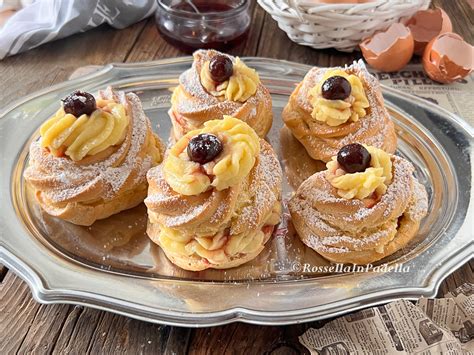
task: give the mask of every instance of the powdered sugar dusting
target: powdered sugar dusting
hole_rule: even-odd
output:
[[[183,196],[174,192],[163,177],[162,167],[153,168],[147,175],[150,186],[149,196],[145,199],[145,203],[152,215],[151,223],[159,223],[169,227],[184,230],[190,229],[194,233],[200,233],[204,235],[212,235],[225,229],[230,229],[230,235],[239,234],[245,231],[260,229],[272,212],[275,204],[279,204],[282,173],[279,163],[270,145],[261,139],[261,150],[254,167],[247,178],[237,185],[218,192],[215,188],[195,196]]]
[[[409,217],[413,220],[420,220],[427,214],[428,206],[428,196],[425,187],[415,179],[413,187],[413,195],[412,200],[407,210]]]
[[[317,173],[303,183],[290,203],[290,210],[293,216],[306,225],[304,232],[304,241],[311,247],[322,252],[339,253],[346,252],[350,250],[362,250],[365,246],[375,244],[381,239],[388,241],[392,239],[398,217],[405,213],[415,220],[419,220],[426,214],[428,201],[425,189],[413,176],[413,165],[405,159],[393,156],[393,180],[386,192],[376,204],[370,208],[365,207],[363,203],[357,199],[347,200],[338,197],[325,178],[326,171]],[[367,217],[371,219],[369,227],[366,221]],[[351,248],[341,247],[350,244]]]
[[[257,175],[262,177],[266,184],[270,189],[274,189],[281,184],[282,176],[282,170],[280,165],[278,161],[275,157],[271,147],[268,143],[265,142],[261,144],[262,148],[262,152],[259,156],[260,161],[257,170]]]
[[[339,141],[337,146],[342,146],[359,140],[363,135],[365,144],[377,147],[382,148],[391,127],[385,124],[380,124],[380,120],[389,117],[388,113],[383,104],[383,98],[380,92],[380,86],[376,78],[368,72],[363,61],[360,60],[349,66],[330,68],[313,68],[308,72],[303,81],[297,96],[297,103],[308,112],[312,112],[313,108],[309,100],[308,95],[309,91],[322,80],[323,77],[328,70],[339,69],[344,70],[351,74],[354,74],[361,78],[365,88],[365,92],[370,106],[370,110],[368,114],[359,120],[357,128],[354,132],[346,133],[342,136],[338,137]]]
[[[124,105],[130,118],[130,132],[126,139],[116,151],[104,159],[96,162],[86,163],[79,165],[69,159],[54,157],[41,147],[41,140],[34,142],[30,149],[30,166],[25,172],[25,177],[50,200],[54,203],[63,203],[71,201],[92,201],[98,199],[108,200],[113,198],[124,189],[132,189],[138,184],[146,182],[145,176],[147,171],[152,166],[152,158],[147,156],[143,160],[140,156],[147,142],[147,136],[151,130],[150,123],[142,110],[140,101],[136,95],[131,93],[126,95],[122,92],[115,93],[112,89],[108,89],[99,93],[100,98],[117,101]]]
[[[207,92],[202,85],[200,79],[200,72],[203,64],[215,56],[218,52],[211,50],[198,50],[193,54],[194,60],[191,68],[180,75],[179,81],[182,88],[194,99],[180,100],[176,104],[176,109],[178,113],[185,116],[190,115],[194,118],[201,116],[201,112],[215,112],[220,115],[234,115],[246,105],[251,105],[252,109],[250,117],[256,116],[256,106],[264,100],[268,100],[262,84],[258,84],[256,93],[252,96],[244,103],[230,101],[215,97]],[[223,53],[234,62],[235,62],[235,57]]]
[[[227,204],[219,204],[218,208],[216,210],[210,219],[211,224],[212,223],[215,223],[223,219],[224,214],[228,213],[229,207]]]
[[[174,227],[185,224],[186,223],[194,219],[199,215],[207,208],[207,204],[202,204],[200,205],[196,205],[191,209],[187,210],[187,213],[180,214],[172,216],[168,216],[166,225],[169,227]]]

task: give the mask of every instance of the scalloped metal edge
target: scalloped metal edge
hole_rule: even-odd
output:
[[[17,256],[8,251],[3,245],[3,240],[0,246],[0,261],[26,281],[32,291],[34,299],[41,303],[49,304],[60,303],[77,304],[108,311],[145,321],[178,326],[192,326],[197,327],[221,325],[239,321],[247,323],[263,325],[281,325],[312,321],[341,315],[351,311],[382,304],[401,298],[416,299],[421,296],[432,297],[436,295],[439,286],[443,279],[465,262],[471,259],[474,252],[474,242],[472,241],[459,253],[445,261],[439,268],[428,273],[425,278],[426,284],[422,287],[407,287],[381,291],[372,293],[368,296],[360,296],[347,300],[301,310],[280,312],[277,316],[269,312],[237,307],[218,312],[196,313],[187,313],[148,308],[137,309],[132,301],[126,301],[110,298],[105,298],[91,292],[81,292],[47,288],[46,278],[42,278],[37,271],[32,269]],[[92,79],[105,78],[115,71],[120,71],[126,69],[139,69],[179,63],[192,63],[192,57],[183,57],[160,60],[152,62],[125,64],[108,64],[104,68],[83,77],[57,84],[31,94],[16,101],[0,112],[0,120],[9,112],[28,101],[59,89],[73,88]],[[453,121],[474,139],[474,129],[462,119],[442,108],[436,106],[426,101],[382,85],[384,91],[426,107],[434,109]],[[312,66],[286,61],[267,58],[247,57],[246,61],[261,61],[291,65],[298,73],[294,74],[303,76]],[[471,214],[467,211],[466,217]],[[471,202],[469,210],[473,207]],[[344,307],[339,304],[344,302]]]
[[[245,308],[235,307],[222,312],[209,312],[198,315],[185,314],[178,312],[148,309],[130,311],[126,303],[111,298],[101,299],[97,294],[75,291],[75,295],[67,291],[48,289],[37,273],[28,267],[18,258],[0,246],[0,259],[7,267],[11,269],[27,283],[32,292],[33,298],[37,301],[44,304],[69,304],[80,305],[111,312],[144,321],[175,326],[184,326],[203,327],[223,325],[239,321],[250,324],[261,325],[287,325],[324,319],[338,316],[365,308],[384,304],[402,298],[416,301],[420,296],[429,297],[435,297],[439,286],[443,279],[456,270],[462,264],[472,258],[473,248],[472,243],[463,255],[450,263],[446,263],[444,267],[439,269],[432,275],[430,283],[424,287],[418,288],[414,287],[394,290],[382,297],[377,293],[373,293],[370,298],[362,296],[354,298],[351,303],[346,303],[344,308],[338,307],[336,303],[326,312],[318,312],[318,308],[327,308],[328,305],[305,309],[301,312],[284,312],[276,318],[269,317],[268,312],[259,312]],[[330,311],[335,308],[339,311]]]

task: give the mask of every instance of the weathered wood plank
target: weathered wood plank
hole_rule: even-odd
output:
[[[82,306],[72,306],[71,310],[64,322],[62,327],[58,333],[58,336],[55,343],[52,346],[52,353],[63,353],[67,347],[72,338],[71,337],[74,331],[77,322],[84,309]],[[72,342],[75,343],[75,340]]]
[[[22,343],[18,351],[20,353],[51,353],[52,350],[57,340],[64,323],[73,307],[69,305],[41,305],[36,314],[32,322],[27,334]]]
[[[261,354],[265,353],[294,354],[300,354],[304,349],[298,341],[298,336],[306,330],[306,325],[282,326],[261,326],[236,323],[219,327],[195,329],[189,349],[189,354],[231,354],[235,353],[244,354]]]
[[[91,335],[91,340],[88,352],[93,354],[102,352],[109,353],[124,353],[131,351],[138,353],[155,354],[164,352],[171,327],[143,322],[126,317],[110,313],[104,313],[95,330]]]
[[[187,353],[192,333],[193,333],[194,329],[182,327],[171,327],[168,339],[165,346],[164,355],[168,355],[183,354]]]
[[[466,263],[457,270],[447,277],[441,284],[438,293],[437,297],[443,297],[446,293],[455,289],[461,285],[467,282],[474,283],[474,260],[472,260]]]
[[[55,345],[53,349],[53,354],[75,353],[80,354],[85,354],[89,348],[96,328],[105,313],[91,308],[76,307],[68,316],[66,319],[64,327],[62,328]]]
[[[179,56],[184,54],[181,51],[171,46],[161,37],[156,28],[153,17],[146,22],[146,23],[144,28],[130,52],[125,61],[130,62],[140,62]]]
[[[0,286],[0,354],[7,354],[16,353],[21,346],[31,327],[36,314],[41,306],[33,300],[28,285],[13,273],[9,271]]]
[[[434,7],[439,7],[443,9],[449,16],[453,25],[453,31],[459,34],[468,42],[472,45],[474,42],[474,10],[467,0],[462,0],[454,1],[444,0],[433,0],[431,6]]]

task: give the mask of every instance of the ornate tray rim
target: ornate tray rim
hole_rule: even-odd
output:
[[[32,241],[30,246],[38,253],[38,258],[58,271],[62,275],[46,275],[26,261],[18,251],[7,250],[6,239],[2,226],[0,245],[0,261],[26,281],[36,301],[43,303],[65,303],[78,304],[109,311],[146,321],[181,326],[213,326],[239,321],[256,324],[271,325],[293,324],[336,316],[355,310],[388,302],[400,298],[415,299],[421,296],[430,297],[435,296],[441,281],[452,272],[472,257],[474,246],[472,235],[458,238],[463,245],[455,254],[437,264],[438,268],[425,274],[421,285],[402,287],[404,280],[392,273],[392,282],[396,287],[353,297],[340,301],[308,308],[302,308],[284,311],[264,311],[238,306],[213,312],[189,312],[143,305],[130,300],[111,297],[95,292],[92,288],[87,291],[55,286],[55,282],[64,282],[78,273],[96,278],[96,282],[105,281],[109,278],[116,279],[118,285],[127,284],[126,277],[98,271],[81,266],[72,271],[67,268],[68,260],[51,260],[40,244]],[[108,64],[104,68],[83,77],[57,84],[31,94],[11,104],[0,112],[0,127],[4,117],[10,112],[31,100],[60,89],[79,86],[84,83],[106,78],[122,71],[131,71],[146,68],[157,68],[171,64],[191,64],[191,57],[181,57],[142,63],[130,63]],[[384,86],[383,91],[404,100],[414,102],[421,107],[434,109],[447,119],[463,130],[470,143],[471,168],[473,164],[474,129],[462,119],[447,111],[426,101]],[[270,293],[281,287],[287,287],[289,282],[300,290],[315,290],[320,282],[315,280],[293,280],[274,283],[261,282],[244,284],[229,284],[225,286],[241,292],[244,287],[250,295],[265,287]],[[244,60],[289,65],[294,69],[295,78],[302,77],[311,66],[287,61],[265,58],[248,57]],[[469,231],[466,221],[474,219],[473,207],[472,180],[471,176],[469,205],[462,225],[456,234],[456,238],[464,231]],[[198,281],[179,281],[159,280],[159,284],[185,283],[193,287],[200,287]],[[10,190],[4,189],[1,184],[2,200],[7,201]],[[214,284],[210,283],[211,289],[215,289]],[[7,221],[8,215],[2,218]],[[4,176],[3,180],[11,179]]]

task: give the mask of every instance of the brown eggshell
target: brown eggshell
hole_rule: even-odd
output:
[[[413,54],[414,48],[414,42],[412,34],[407,27],[399,23],[394,23],[384,32],[380,32],[364,40],[360,45],[363,56],[368,63],[374,68],[382,71],[389,72],[397,71],[404,67],[410,60]]]
[[[415,45],[414,50],[415,54],[423,55],[425,47],[432,39],[440,34],[452,31],[452,24],[448,15],[440,8],[434,8],[436,9],[421,10],[415,13],[416,14],[405,23],[412,33]]]
[[[423,66],[427,74],[432,80],[443,83],[450,83],[456,80],[466,77],[474,68],[474,47],[464,41],[462,37],[454,33],[448,32],[439,35],[429,42],[425,49],[422,60]]]

